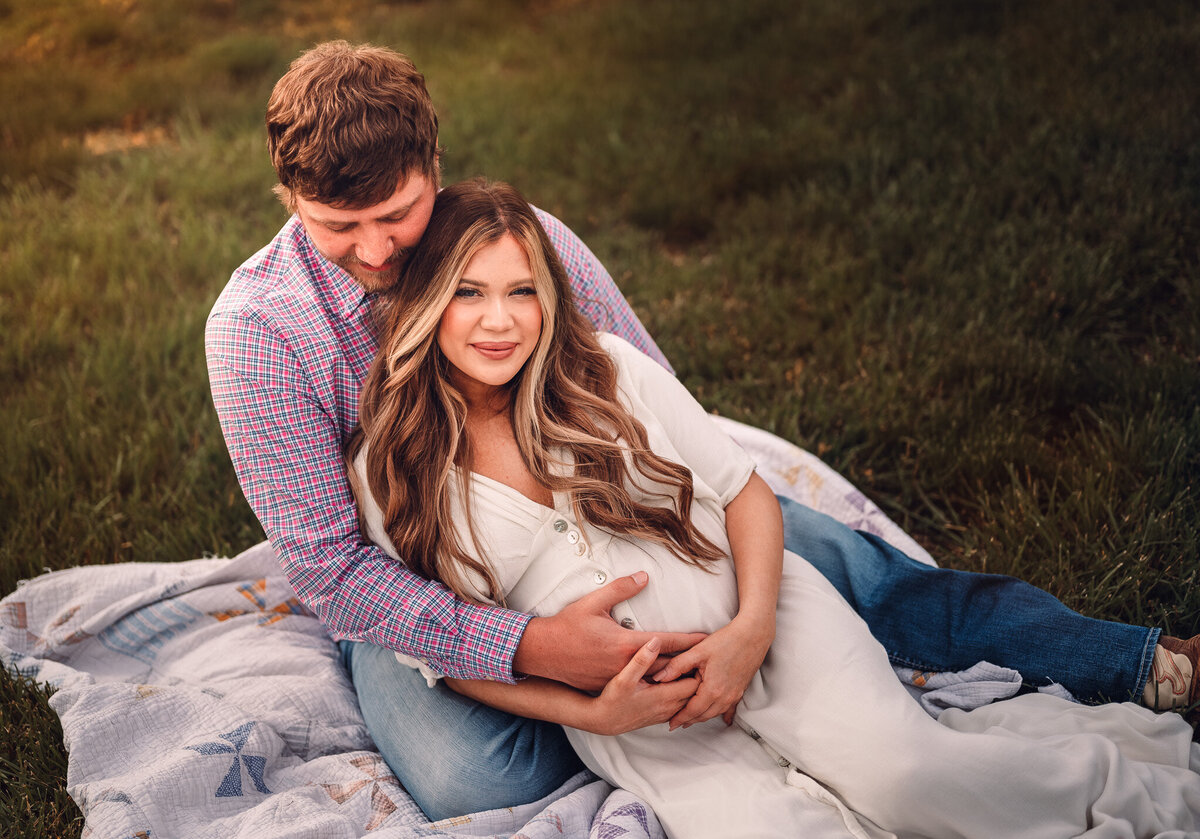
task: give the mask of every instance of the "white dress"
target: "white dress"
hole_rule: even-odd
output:
[[[567,728],[572,745],[595,774],[646,799],[674,839],[745,837],[1099,837],[1200,836],[1200,748],[1193,751],[1188,725],[1176,714],[1156,714],[1131,703],[1086,707],[1035,693],[968,712],[949,711],[933,721],[905,691],[867,627],[819,572],[790,552],[785,557],[775,642],[743,697],[733,728],[716,719],[669,733],[665,724],[610,738]],[[676,559],[664,548],[607,533],[575,519],[565,496],[556,493],[550,509],[493,480],[474,475],[472,501],[477,529],[511,608],[547,616],[612,579],[644,569],[652,576],[647,588],[612,613],[625,626],[652,631],[711,632],[724,626],[737,610],[736,582],[731,560],[706,573]],[[601,342],[614,358],[625,404],[646,427],[652,449],[694,471],[693,521],[711,541],[728,550],[723,510],[749,479],[754,465],[668,372],[618,337],[601,334]],[[392,552],[377,504],[362,502],[368,537]],[[659,503],[644,485],[633,489],[647,503]]]

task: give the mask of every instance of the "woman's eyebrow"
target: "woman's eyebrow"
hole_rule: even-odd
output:
[[[507,289],[522,285],[527,285],[533,283],[533,276],[516,279],[511,281],[506,284]],[[467,284],[478,287],[482,287],[487,284],[485,281],[473,279],[466,276],[460,278],[459,282],[463,284]]]

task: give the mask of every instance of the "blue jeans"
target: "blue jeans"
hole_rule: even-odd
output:
[[[340,641],[339,648],[358,695],[360,708],[372,738],[394,774],[431,821],[536,801],[553,791],[583,768],[559,725],[514,716],[475,702],[439,684],[430,689],[421,673],[396,661],[393,651],[367,643]]]
[[[955,671],[984,660],[1017,670],[1029,686],[1059,682],[1083,702],[1139,700],[1147,680],[1160,630],[1088,618],[1070,609],[1045,591],[1012,577],[939,568],[916,561],[874,535],[849,529],[824,514],[781,497],[786,547],[806,559],[826,577],[865,621],[894,664],[932,671]]]
[[[911,559],[882,540],[782,497],[786,547],[815,566],[861,615],[895,663],[927,670],[959,670],[984,660],[1019,670],[1031,686],[1056,681],[1087,702],[1141,697],[1160,630],[1090,619],[1070,610],[1052,596],[1015,578],[936,568]],[[439,685],[431,690],[417,671],[399,664],[389,650],[345,640],[340,645],[368,727],[388,765],[431,820],[531,802],[549,794],[582,767],[558,725],[520,718],[477,704]]]

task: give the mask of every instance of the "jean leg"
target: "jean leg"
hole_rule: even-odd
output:
[[[867,623],[895,664],[933,671],[964,669],[984,660],[1019,671],[1028,685],[1041,686],[1053,681],[1064,686],[1083,702],[1116,701],[1141,698],[1160,630],[1088,618],[1068,608],[1049,593],[1013,577],[933,567],[916,561],[873,534],[852,530],[832,518],[781,496],[786,547],[817,567]]]
[[[546,796],[583,768],[559,725],[522,718],[477,703],[440,684],[430,689],[419,672],[398,662],[391,650],[370,644],[342,640],[338,646],[355,687],[366,725],[386,763],[431,821],[531,802]]]

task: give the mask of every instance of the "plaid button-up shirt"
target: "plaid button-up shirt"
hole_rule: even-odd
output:
[[[459,601],[445,587],[416,575],[360,536],[357,510],[343,466],[343,449],[357,421],[360,389],[377,348],[369,298],[351,276],[318,254],[297,217],[292,218],[269,245],[238,267],[208,317],[205,345],[213,399],[238,479],[300,600],[319,616],[334,637],[366,641],[424,659],[437,671],[456,678],[513,681],[512,658],[531,616]],[[537,212],[567,270],[583,311],[599,329],[618,334],[666,366],[667,362],[599,261],[567,227],[548,213]]]

